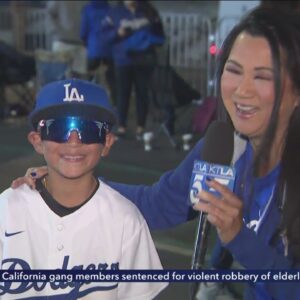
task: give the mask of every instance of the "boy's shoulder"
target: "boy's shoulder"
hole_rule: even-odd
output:
[[[25,184],[15,189],[9,188],[4,191],[0,194],[0,223],[2,224],[8,218],[12,218],[18,220],[24,215],[24,208],[29,205],[27,204],[34,205],[37,203],[33,196],[36,191],[32,190]],[[36,208],[32,208],[33,210]]]
[[[36,193],[36,191],[32,190],[25,184],[22,185],[15,189],[9,188],[3,191],[0,195],[0,207],[1,209],[9,204],[11,205],[20,204],[17,202],[22,202],[27,199],[31,198],[34,193]]]
[[[97,198],[97,196],[101,197],[101,200],[105,199],[105,205],[107,209],[116,214],[120,214],[124,219],[124,216],[126,216],[133,219],[137,219],[141,221],[144,220],[144,219],[137,207],[129,200],[107,184],[99,179],[100,185],[99,189],[95,195]]]
[[[98,193],[99,193],[106,196],[105,197],[109,200],[108,201],[115,205],[120,206],[125,209],[131,210],[139,212],[137,208],[132,202],[122,195],[116,190],[114,189],[104,182],[102,180],[98,179],[100,184],[100,188],[98,189]]]

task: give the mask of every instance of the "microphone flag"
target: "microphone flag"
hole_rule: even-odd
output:
[[[189,200],[191,205],[195,204],[199,201],[198,194],[203,190],[210,192],[216,195],[216,196],[220,196],[218,192],[212,188],[209,187],[206,183],[207,178],[213,179],[230,189],[231,191],[233,190],[236,172],[234,167],[216,164],[214,164],[199,160],[195,160],[194,164],[190,182],[190,187]]]

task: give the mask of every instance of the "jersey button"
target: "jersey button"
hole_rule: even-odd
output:
[[[58,224],[57,226],[57,230],[60,231],[62,231],[64,227],[62,224]]]
[[[62,244],[58,244],[60,245],[57,245],[57,250],[60,251],[64,249],[64,246]]]

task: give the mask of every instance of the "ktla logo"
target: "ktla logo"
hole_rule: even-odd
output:
[[[193,205],[199,202],[199,197],[198,195],[202,190],[203,189],[209,192],[214,193],[217,195],[219,195],[218,194],[215,189],[212,188],[206,185],[205,181],[207,177],[201,174],[196,174],[193,179],[193,183],[190,189],[190,200],[192,204]],[[231,181],[228,179],[216,177],[212,176],[214,177],[210,177],[219,183],[227,187]]]
[[[81,94],[80,96],[78,90],[74,87],[70,89],[71,83],[64,85],[65,89],[65,98],[62,100],[65,102],[70,102],[75,101],[80,102],[84,101],[84,96]]]
[[[193,183],[190,189],[190,200],[192,204],[193,205],[199,202],[198,194],[201,192],[202,188],[202,183],[204,176],[202,175],[196,175],[193,180]]]

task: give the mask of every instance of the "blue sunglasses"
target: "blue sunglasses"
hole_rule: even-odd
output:
[[[106,134],[109,130],[109,126],[107,123],[103,122],[87,120],[77,117],[66,117],[62,118],[43,120],[40,121],[37,128],[42,140],[53,141],[59,143],[63,143],[67,142],[69,138],[72,131],[76,131],[81,142],[85,144],[91,144],[96,143],[105,144]]]

